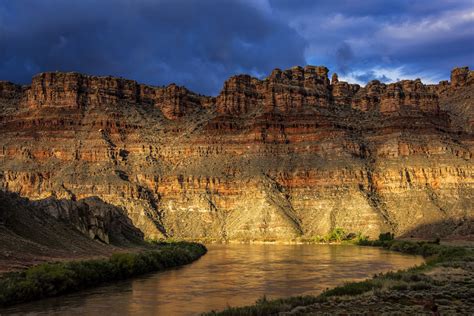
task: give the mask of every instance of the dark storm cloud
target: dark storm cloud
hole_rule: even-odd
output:
[[[344,12],[352,16],[368,16],[391,17],[399,15],[414,16],[436,14],[442,11],[468,7],[473,5],[470,0],[403,0],[392,1],[370,0],[357,1],[351,0],[300,0],[296,1],[280,0],[269,0],[273,8],[295,14],[313,12],[317,12],[321,15],[333,14],[336,12]]]
[[[451,68],[460,65],[474,66],[474,10],[472,0],[410,0],[390,1],[368,0],[361,1],[347,0],[187,0],[134,0],[71,1],[67,0],[16,0],[0,2],[0,78],[27,84],[32,75],[41,71],[78,71],[91,74],[121,76],[156,85],[173,82],[184,85],[198,92],[210,94],[218,93],[225,78],[238,73],[248,73],[258,76],[265,76],[275,67],[283,68],[307,64],[324,64],[347,79],[363,82],[373,79],[387,81],[408,77],[418,77],[432,81],[447,79]]]
[[[290,67],[297,64],[304,64],[305,40],[284,22],[278,20],[247,2],[210,0],[190,1],[140,1],[112,0],[92,1],[16,0],[0,4],[0,78],[23,83],[28,82],[33,74],[40,71],[78,71],[93,74],[122,76],[151,84],[166,84],[173,82],[184,85],[199,92],[216,94],[228,76],[238,73],[266,74],[276,67]]]
[[[385,75],[379,75],[377,74],[373,71],[368,71],[360,74],[355,74],[354,76],[357,81],[362,82],[368,82],[372,80],[378,80],[382,82],[390,82],[395,81],[400,79],[398,78],[395,79],[389,78]]]
[[[474,66],[474,2],[470,0],[407,0],[391,1],[369,0],[360,1],[346,0],[322,0],[318,1],[302,0],[294,2],[282,0],[269,0],[275,12],[282,18],[288,20],[291,24],[309,43],[306,53],[307,60],[312,63],[322,63],[354,80],[365,81],[373,75],[372,79],[391,79],[396,80],[396,76],[409,77],[420,77],[426,80],[433,81],[448,78],[450,69],[460,65]]]
[[[351,48],[348,44],[344,42],[337,49],[335,55],[335,62],[337,66],[336,70],[343,74],[346,74],[349,70],[354,57],[354,54]]]

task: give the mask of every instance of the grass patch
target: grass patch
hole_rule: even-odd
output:
[[[368,240],[368,237],[364,235],[360,232],[356,233],[348,233],[342,228],[335,228],[327,234],[322,236],[318,235],[308,238],[301,238],[300,241],[307,243],[336,243],[353,244],[357,244],[362,241]]]
[[[354,282],[346,283],[345,285],[337,287],[325,291],[320,295],[324,297],[336,296],[340,296],[347,295],[352,296],[359,295],[366,292],[382,287],[382,285],[374,280],[366,280],[359,282]]]
[[[312,296],[298,296],[281,299],[269,300],[268,301],[265,296],[256,301],[256,304],[252,306],[240,307],[229,307],[225,310],[220,312],[214,311],[202,315],[212,316],[210,315],[235,316],[235,315],[242,316],[246,315],[263,316],[277,314],[282,311],[286,311],[290,310],[295,307],[300,306],[310,305],[324,300],[324,298],[320,298]]]
[[[469,261],[474,259],[473,251],[465,247],[458,247],[441,245],[436,242],[422,241],[417,242],[398,240],[390,240],[386,241],[382,240],[377,240],[373,241],[369,240],[364,241],[357,243],[362,246],[369,246],[382,247],[389,250],[394,251],[416,255],[420,255],[426,258],[429,265],[436,263],[447,261],[453,261],[458,260],[465,261]]]
[[[0,279],[0,306],[6,306],[19,303],[67,293],[112,281],[120,280],[147,273],[190,263],[205,254],[207,250],[203,245],[196,243],[178,242],[176,243],[162,243],[154,250],[145,251],[140,253],[121,253],[112,255],[109,259],[103,259],[67,262],[47,263],[32,267],[24,271],[5,273]]]

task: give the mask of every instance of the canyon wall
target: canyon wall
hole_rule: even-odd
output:
[[[473,154],[474,144],[474,72],[466,68],[453,69],[451,80],[425,86],[419,79],[386,84],[374,80],[364,87],[340,81],[335,73],[329,81],[327,67],[306,66],[285,70],[275,69],[264,81],[244,74],[228,79],[218,97],[200,96],[180,86],[153,87],[118,78],[89,76],[76,73],[42,73],[33,78],[31,86],[20,86],[0,81],[0,188],[33,199],[49,198],[77,200],[95,197],[124,211],[134,224],[150,239],[169,237],[226,240],[287,240],[326,234],[338,226],[346,231],[374,236],[390,230],[399,236],[473,236],[474,176]]]

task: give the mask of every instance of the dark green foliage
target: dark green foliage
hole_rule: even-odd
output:
[[[410,285],[410,290],[417,291],[423,290],[427,290],[431,288],[432,287],[429,283],[425,282],[418,282]]]
[[[337,287],[325,291],[320,295],[325,296],[334,296],[349,295],[353,296],[354,295],[358,295],[367,292],[375,288],[379,288],[382,286],[378,283],[374,282],[371,280],[364,280],[366,281],[346,283],[345,285]]]
[[[277,314],[282,311],[288,311],[297,306],[301,306],[313,304],[319,302],[321,302],[325,299],[312,296],[298,296],[281,299],[269,300],[264,296],[256,301],[256,304],[253,306],[241,307],[228,307],[226,310],[218,312],[213,311],[202,315],[224,315],[255,316],[264,316],[268,315]]]
[[[390,232],[386,232],[388,233],[383,233],[379,234],[379,240],[382,241],[390,241],[394,239],[394,234]]]
[[[407,291],[408,289],[408,285],[405,283],[400,283],[402,284],[397,284],[393,286],[390,288],[391,290],[400,291]]]
[[[384,241],[378,240],[373,241],[365,240],[358,243],[360,245],[382,247],[392,251],[394,251],[423,256],[427,258],[428,265],[437,262],[456,259],[468,261],[472,259],[472,252],[470,252],[464,247],[443,246],[436,243],[423,241],[415,242],[399,240]]]
[[[206,253],[206,249],[203,245],[196,243],[179,242],[175,243],[162,244],[155,250],[138,253],[121,253],[112,255],[110,259],[104,259],[70,262],[47,263],[32,267],[24,271],[5,274],[0,278],[0,306],[4,306],[66,293],[107,282],[123,279],[167,268],[190,263]]]

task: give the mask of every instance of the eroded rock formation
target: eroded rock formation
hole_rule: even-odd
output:
[[[122,79],[90,76],[74,73],[43,73],[34,77],[30,87],[0,82],[0,187],[30,198],[84,199],[95,196],[123,210],[147,238],[176,237],[250,240],[289,239],[325,234],[336,227],[377,237],[379,232],[392,231],[399,235],[451,234],[456,226],[472,224],[474,204],[473,129],[473,72],[466,68],[453,69],[451,81],[427,86],[419,80],[405,80],[390,84],[373,81],[363,87],[341,81],[334,74],[330,82],[326,67],[305,66],[285,70],[275,69],[264,81],[244,74],[225,81],[222,92],[216,97],[199,96],[179,86],[153,87]],[[430,231],[429,225],[440,222],[453,223],[445,232]],[[459,229],[466,235],[473,232]]]
[[[132,224],[124,212],[114,206],[108,204],[95,197],[87,198],[79,201],[68,199],[59,200],[52,196],[46,199],[32,201],[14,194],[0,191],[0,273],[12,270],[20,269],[46,261],[51,261],[79,259],[102,256],[109,256],[113,253],[123,251],[130,251],[130,247],[144,247],[143,234],[136,228]]]

